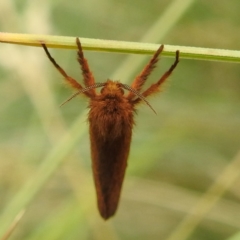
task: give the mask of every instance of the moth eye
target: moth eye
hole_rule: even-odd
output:
[[[100,91],[101,94],[105,92],[106,88],[104,86]]]

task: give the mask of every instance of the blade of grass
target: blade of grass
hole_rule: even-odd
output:
[[[22,218],[25,212],[25,210],[23,210],[19,212],[9,227],[9,229],[7,231],[1,239],[1,240],[5,240],[9,239],[9,238],[15,229]]]
[[[239,240],[240,238],[240,232],[237,233],[230,237],[225,240]]]
[[[85,133],[85,128],[79,128],[85,121],[85,114],[82,114],[72,126],[68,133],[58,142],[50,153],[39,167],[38,171],[31,180],[27,182],[7,205],[0,218],[1,225],[0,226],[0,236],[4,235],[12,221],[15,215],[16,216],[20,209],[25,208],[31,201],[38,192],[57,168],[61,164],[68,154],[75,146],[80,137]]]
[[[151,27],[139,41],[140,42],[161,42],[162,40],[172,28],[176,25],[178,21],[184,14],[189,8],[195,0],[176,0],[171,2],[165,10]],[[135,69],[138,69],[143,62],[147,58],[145,57],[140,58],[133,55],[128,55],[124,62],[118,68],[114,73],[111,79],[123,79],[124,82],[126,79],[130,79],[134,73]],[[164,50],[166,50],[167,46],[166,44]],[[159,44],[155,47],[158,48]],[[173,52],[177,51],[175,49]]]
[[[165,45],[165,47],[162,56],[174,56],[176,50],[180,50],[181,54],[181,58],[204,60],[218,61],[235,62],[240,63],[240,51],[234,50],[215,49],[209,48],[191,47],[187,46]],[[159,44],[119,41],[98,39],[80,38],[82,44],[84,49],[89,50],[99,51],[116,52],[123,53],[146,54],[152,54],[159,48]],[[44,42],[50,48],[76,49],[75,37],[52,36],[46,35],[17,34],[11,33],[6,33],[0,32],[0,42],[4,43],[8,43],[24,45],[41,47],[41,43]]]
[[[236,156],[230,164],[226,166],[225,170],[223,172],[210,187],[205,193],[193,209],[190,210],[190,214],[186,216],[183,220],[167,240],[183,240],[188,239],[198,225],[204,217],[211,209],[217,202],[221,197],[232,185],[240,176],[240,150]]]

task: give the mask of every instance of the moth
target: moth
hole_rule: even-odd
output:
[[[160,91],[160,87],[166,80],[176,67],[179,61],[179,51],[176,50],[175,61],[168,71],[166,71],[160,79],[145,90],[141,91],[144,84],[156,65],[159,56],[163,50],[164,45],[160,46],[142,72],[138,75],[130,86],[117,81],[113,81],[109,79],[105,82],[101,83],[96,83],[87,61],[84,56],[81,44],[79,38],[75,38],[78,49],[77,54],[77,59],[81,68],[83,78],[84,86],[68,75],[56,62],[49,52],[45,44],[42,45],[49,59],[70,86],[76,89],[76,93],[69,98],[66,102],[80,94],[85,95],[89,100],[89,112],[88,117],[91,148],[92,169],[96,191],[98,207],[101,217],[106,220],[114,215],[117,209],[129,154],[132,135],[132,131],[134,124],[134,115],[138,104],[144,102],[155,112],[149,103],[146,98]],[[101,88],[100,93],[96,92],[96,88]],[[127,89],[127,93],[123,92]]]

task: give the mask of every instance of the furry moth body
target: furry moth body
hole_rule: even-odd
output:
[[[81,67],[84,83],[84,87],[74,79],[67,74],[56,62],[50,54],[45,44],[42,45],[49,59],[64,78],[67,83],[78,91],[65,102],[67,102],[79,94],[83,94],[90,99],[89,104],[89,114],[88,116],[91,147],[91,152],[93,175],[96,189],[98,208],[101,215],[104,219],[107,219],[115,214],[118,204],[130,149],[132,130],[134,123],[134,114],[136,110],[136,105],[142,102],[144,102],[155,112],[146,99],[150,95],[159,92],[162,83],[168,78],[179,62],[179,51],[176,51],[175,61],[169,69],[159,80],[144,91],[140,93],[143,86],[148,77],[156,65],[159,56],[163,49],[163,45],[160,46],[142,72],[136,77],[131,86],[110,80],[108,80],[104,83],[96,83],[88,65],[87,61],[84,57],[80,41],[76,37],[76,43],[78,47],[78,61]],[[96,92],[96,88],[101,88],[100,94]],[[128,90],[128,94],[124,94],[124,90]]]

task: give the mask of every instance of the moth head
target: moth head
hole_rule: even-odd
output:
[[[129,91],[134,93],[134,94],[148,105],[152,110],[156,115],[156,113],[155,111],[150,104],[143,95],[134,89],[130,86],[126,84],[123,84],[119,82],[115,82],[111,80],[108,80],[104,83],[95,83],[94,85],[88,86],[82,89],[73,95],[71,97],[61,104],[61,106],[63,105],[81,93],[89,91],[91,89],[102,87],[101,92],[101,94],[107,94],[111,96],[116,96],[117,94],[124,95],[124,90],[122,89],[125,89]]]
[[[101,94],[105,94],[114,96],[114,95],[118,94],[122,95],[124,94],[124,90],[122,88],[122,84],[118,82],[115,82],[111,80],[107,80],[104,85],[102,89],[101,90]]]

